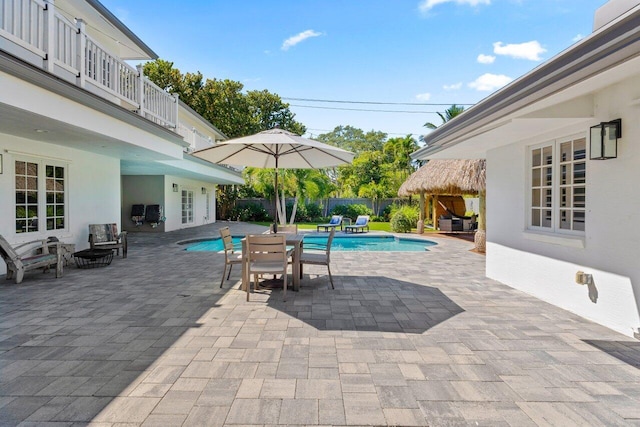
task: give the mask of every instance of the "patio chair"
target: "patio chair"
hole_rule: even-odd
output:
[[[230,280],[229,279],[233,265],[242,263],[242,254],[236,254],[234,250],[238,249],[233,243],[232,238],[229,227],[224,227],[219,230],[223,244],[225,257],[225,261],[224,268],[220,285],[221,289],[225,280],[225,274],[227,275],[226,280]],[[230,267],[227,274],[227,265]]]
[[[278,225],[277,230],[278,233],[291,234],[297,234],[298,232],[298,228],[297,224],[289,224],[287,225]],[[269,233],[273,233],[273,224],[271,224]]]
[[[115,249],[118,255],[121,248],[123,258],[127,258],[127,232],[118,233],[117,224],[113,223],[109,224],[89,224],[89,241],[91,250],[98,249]]]
[[[283,278],[283,300],[286,301],[287,279],[287,273],[289,261],[292,251],[288,251],[286,245],[286,235],[277,233],[274,234],[248,235],[246,240],[247,246],[248,275],[254,274],[254,290],[259,289],[258,277],[264,274],[282,274]],[[248,283],[246,288],[247,296],[247,301],[249,301],[250,283]]]
[[[325,224],[318,224],[317,227],[317,231],[318,233],[322,227],[325,231],[329,231],[329,228],[334,229],[338,226],[340,226],[341,231],[343,228],[343,216],[341,215],[333,215],[330,220],[329,223]]]
[[[361,232],[370,231],[368,223],[370,217],[367,215],[361,215],[357,217],[357,218],[354,224],[345,226],[344,229],[345,233],[350,232],[348,231],[355,232]]]
[[[12,247],[4,237],[0,234],[0,254],[7,266],[7,270],[6,279],[11,279],[15,276],[15,283],[20,284],[24,277],[26,271],[42,268],[43,272],[47,272],[52,265],[56,265],[56,278],[62,277],[63,273],[63,259],[62,252],[59,247],[60,242],[49,242],[46,240],[38,240],[25,243]],[[57,246],[56,254],[49,253],[49,247],[53,245]],[[16,251],[22,248],[22,254]],[[40,252],[35,254],[36,250]]]
[[[330,269],[330,252],[336,229],[332,228],[328,237],[326,246],[321,244],[310,244],[308,243],[303,246],[303,251],[300,256],[300,264],[324,265],[327,266],[329,278],[332,289],[335,289]],[[305,250],[309,250],[314,252],[305,252]]]

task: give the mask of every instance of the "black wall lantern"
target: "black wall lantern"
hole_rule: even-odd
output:
[[[596,126],[590,127],[590,159],[595,160],[602,160],[616,158],[617,156],[617,140],[622,137],[621,126],[621,119],[617,119],[609,122],[603,122]]]

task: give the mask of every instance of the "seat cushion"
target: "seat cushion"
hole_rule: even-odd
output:
[[[327,264],[327,255],[324,253],[302,253],[300,256],[300,262],[304,263],[317,264]]]
[[[256,272],[257,273],[266,273],[283,272],[283,266],[282,262],[251,262],[249,268],[250,273]]]

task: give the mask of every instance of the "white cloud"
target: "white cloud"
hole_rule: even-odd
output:
[[[474,81],[468,84],[468,86],[479,91],[493,91],[502,87],[509,83],[514,79],[505,75],[499,75],[487,73],[479,77]]]
[[[431,94],[429,93],[421,93],[423,94],[418,94],[416,95],[416,99],[423,101],[429,101],[431,97]]]
[[[311,30],[307,30],[295,35],[290,37],[283,42],[281,49],[285,51],[303,41],[309,38],[316,37],[323,35],[322,33]]]
[[[534,40],[533,41],[517,44],[504,44],[501,42],[495,42],[493,45],[495,54],[507,56],[518,59],[525,59],[535,61],[539,61],[542,59],[539,55],[548,51],[542,47],[539,42]]]
[[[463,84],[462,82],[459,82],[454,84],[449,85],[445,85],[444,84],[443,89],[448,91],[453,90],[460,90]]]
[[[577,42],[583,39],[585,37],[581,34],[577,34],[576,36],[572,38],[573,43],[574,42]]]
[[[423,0],[418,7],[421,12],[427,12],[437,5],[447,3],[453,2],[459,5],[465,5],[476,6],[481,4],[485,4],[487,5],[491,4],[491,0]]]
[[[491,55],[480,54],[477,58],[477,62],[483,64],[491,64],[495,61],[496,57]]]

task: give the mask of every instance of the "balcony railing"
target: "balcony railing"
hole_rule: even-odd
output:
[[[148,119],[165,127],[175,129],[178,123],[178,96],[167,93],[143,75],[141,67],[133,68],[108,50],[87,34],[84,22],[78,18],[74,23],[55,10],[54,0],[0,0],[0,36],[31,53],[23,58],[55,75],[63,74],[81,87],[88,89],[95,88],[92,92],[97,93],[108,99],[110,94],[115,102],[138,113]]]
[[[200,132],[195,128],[190,128],[186,126],[179,122],[176,132],[184,138],[184,140],[190,144],[188,151],[190,152],[201,149],[210,147],[214,145],[214,142],[208,137]]]

